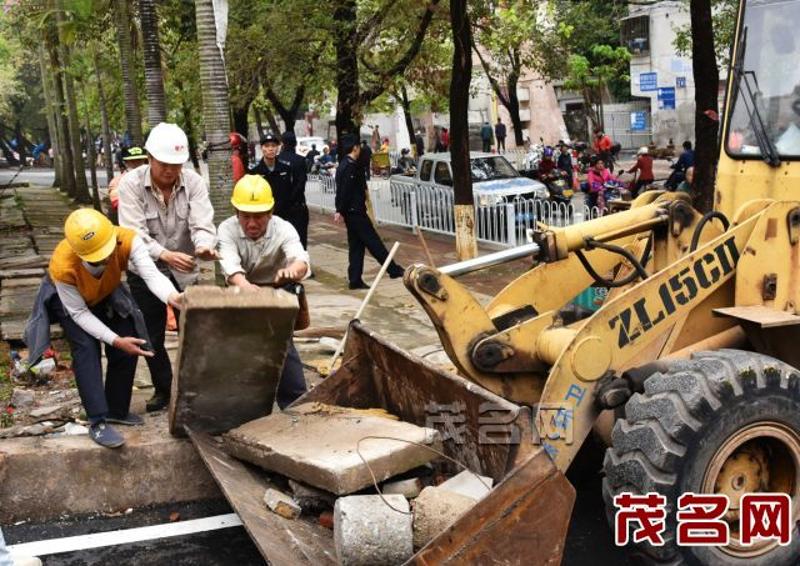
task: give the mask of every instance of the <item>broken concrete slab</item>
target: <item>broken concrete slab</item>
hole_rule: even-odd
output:
[[[268,488],[265,492],[263,499],[267,507],[275,513],[287,519],[294,520],[298,518],[302,511],[300,505],[288,495],[273,488]]]
[[[369,410],[360,410],[309,402],[245,424],[224,435],[224,447],[232,455],[266,469],[338,495],[350,494],[373,484],[370,468],[379,482],[429,462],[437,456],[426,445],[438,450],[441,446],[440,433],[435,430],[380,416]]]
[[[420,478],[413,478],[409,479],[388,482],[383,485],[381,489],[382,493],[386,495],[402,495],[408,499],[412,499],[417,497],[424,487]]]
[[[413,534],[413,544],[415,549],[422,548],[450,524],[473,507],[477,503],[474,499],[460,494],[441,489],[441,487],[426,487],[414,501]]]
[[[340,564],[347,566],[399,565],[404,563],[413,555],[412,536],[412,518],[407,500],[401,495],[357,495],[339,498],[334,509],[334,540],[336,551]]]
[[[30,411],[29,413],[30,417],[39,418],[52,415],[55,413],[60,411],[64,408],[69,408],[62,405],[54,405],[50,406],[46,406],[35,409]]]
[[[438,488],[466,496],[478,501],[484,497],[490,492],[493,485],[493,479],[489,477],[481,476],[467,470],[465,470],[441,483]]]
[[[181,436],[185,425],[190,425],[193,431],[216,434],[271,413],[279,380],[298,308],[297,297],[285,291],[267,288],[254,292],[242,292],[237,288],[193,286],[186,290],[181,318],[178,353],[169,414],[170,432]]]
[[[33,391],[23,389],[15,388],[12,393],[10,404],[18,409],[27,408],[33,405],[35,397]]]

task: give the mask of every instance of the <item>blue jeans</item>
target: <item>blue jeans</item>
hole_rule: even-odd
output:
[[[282,371],[276,395],[279,408],[283,409],[305,393],[307,389],[301,361],[298,353],[292,341],[290,341],[289,347]]]
[[[60,323],[70,344],[72,359],[72,365],[80,397],[88,418],[92,423],[101,420],[107,416],[124,417],[128,415],[129,411],[136,368],[137,358],[109,345],[104,346],[108,364],[104,386],[101,362],[101,343],[78,326],[65,311],[59,298],[55,295],[48,306],[51,321]],[[97,318],[120,336],[136,336],[133,317],[124,318],[111,309],[110,301],[106,300],[89,309]]]

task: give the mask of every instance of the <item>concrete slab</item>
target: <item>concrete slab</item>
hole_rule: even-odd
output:
[[[362,458],[367,461],[378,482],[427,463],[437,456],[420,444],[442,449],[438,431],[375,415],[368,412],[309,402],[245,424],[224,435],[224,448],[236,457],[299,481],[338,495],[350,494],[373,484],[372,477]],[[365,439],[371,436],[385,437],[378,439]]]
[[[145,417],[145,425],[140,427],[118,427],[127,440],[122,448],[112,450],[101,447],[84,435],[76,436],[21,438],[0,440],[0,524],[9,524],[22,520],[45,521],[63,516],[121,511],[150,505],[218,498],[222,495],[189,440],[172,438],[169,434],[164,413]]]
[[[452,477],[438,486],[438,488],[444,490],[460,494],[478,501],[482,499],[490,492],[493,485],[493,478],[478,475],[468,470],[465,470]]]
[[[270,413],[273,407],[276,390],[298,309],[297,297],[284,291],[267,288],[245,294],[237,288],[224,288],[197,286],[186,290],[181,320],[177,361],[170,408],[170,432],[181,436],[185,425],[190,425],[193,431],[217,434]]]

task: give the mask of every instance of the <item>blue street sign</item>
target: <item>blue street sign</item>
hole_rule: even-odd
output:
[[[639,132],[646,131],[646,113],[642,111],[638,111],[636,112],[631,112],[630,119],[630,128],[631,132]]]
[[[679,88],[686,88],[686,77],[680,76],[676,78],[676,87]]]
[[[665,88],[657,88],[657,95],[658,105],[659,109],[676,109],[676,95],[674,87],[667,87]]]
[[[656,72],[651,72],[649,73],[641,73],[639,76],[640,91],[644,92],[649,91],[653,91],[657,90],[657,86],[658,82]]]

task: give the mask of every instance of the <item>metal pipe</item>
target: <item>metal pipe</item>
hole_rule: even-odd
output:
[[[539,250],[538,244],[532,243],[512,248],[441,267],[439,271],[444,274],[455,277],[485,268],[497,265],[528,256],[532,256],[538,254]]]

